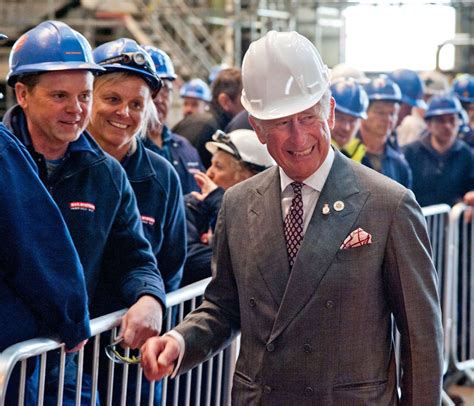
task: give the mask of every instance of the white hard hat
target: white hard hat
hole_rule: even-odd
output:
[[[321,98],[329,86],[329,75],[328,68],[323,62],[317,49],[308,39],[296,32],[283,32],[269,31],[266,35],[251,44],[243,59],[242,70],[243,89],[241,100],[243,107],[254,117],[265,120],[283,117],[303,111],[315,105]]]
[[[227,152],[246,164],[256,171],[261,171],[275,164],[275,162],[268,152],[266,146],[259,141],[255,131],[246,129],[238,129],[226,134],[219,129],[212,137],[213,141],[210,141],[205,144],[207,150],[213,154],[219,149]]]
[[[425,71],[419,73],[420,77],[424,83],[424,91],[426,95],[432,96],[436,95],[440,95],[449,91],[449,85],[448,78],[444,74],[440,72],[435,70]]]
[[[331,84],[338,80],[352,78],[356,81],[361,84],[367,84],[370,80],[365,74],[364,72],[356,68],[345,63],[341,63],[334,66],[331,70]]]

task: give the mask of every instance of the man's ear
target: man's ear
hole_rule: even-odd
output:
[[[330,108],[328,120],[328,125],[331,130],[334,128],[335,122],[335,105],[336,103],[334,97],[331,97],[330,102]]]
[[[23,108],[27,107],[27,100],[28,90],[25,84],[21,83],[22,82],[17,82],[15,85],[15,92],[17,101],[19,105]]]
[[[217,98],[218,105],[219,104],[220,105],[222,109],[226,112],[230,111],[232,107],[232,103],[233,103],[230,97],[226,93],[220,92]]]
[[[261,127],[257,121],[253,116],[249,115],[248,118],[249,122],[254,130],[257,136],[257,137],[262,144],[266,144],[266,137],[265,137]]]

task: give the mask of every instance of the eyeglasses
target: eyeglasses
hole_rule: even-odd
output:
[[[231,140],[230,136],[224,132],[220,130],[218,130],[213,134],[212,138],[215,142],[219,142],[226,145],[227,146],[232,150],[232,154],[239,160],[242,161],[241,155],[240,154],[237,148],[233,142]]]
[[[133,356],[124,355],[120,354],[116,347],[123,341],[123,337],[121,337],[116,340],[110,344],[105,347],[105,352],[109,359],[115,363],[122,364],[139,364],[141,361],[141,356],[137,356],[131,355]],[[128,348],[125,353],[128,354],[129,350]]]
[[[266,167],[261,165],[256,164],[243,160],[236,146],[232,141],[229,135],[221,130],[217,130],[212,137],[213,141],[222,143],[227,146],[231,149],[232,153],[240,162],[251,170],[258,173],[266,169]]]

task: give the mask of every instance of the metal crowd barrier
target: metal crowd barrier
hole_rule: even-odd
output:
[[[236,339],[230,346],[209,360],[185,374],[171,380],[165,378],[162,382],[162,405],[230,405],[230,391],[238,343]],[[47,355],[59,349],[59,379],[57,390],[57,404],[62,406],[66,351],[63,344],[51,339],[37,338],[13,345],[0,353],[0,406],[5,406],[6,392],[11,373],[18,362],[21,366],[18,403],[23,406],[25,399],[27,360],[35,356],[40,356],[40,365],[38,405],[43,405],[44,398]],[[153,404],[153,384],[151,387],[148,399],[141,399],[142,371],[140,365],[129,365],[119,368],[110,360],[108,368],[108,378],[107,405],[126,405],[126,391],[128,379],[133,369],[137,369],[137,380],[135,398],[135,404]],[[183,319],[187,313],[200,305],[205,288],[211,279],[208,278],[166,295],[168,307],[164,330],[168,331]],[[113,333],[109,340],[116,335],[124,309],[95,319],[91,321],[92,336],[86,346],[93,346],[92,385],[90,404],[95,405],[97,400],[98,368],[101,335],[107,332]],[[84,366],[84,349],[78,353],[77,360],[76,405],[84,404],[84,399],[81,400],[82,377]],[[114,398],[112,383],[118,370],[121,387],[120,399]],[[205,390],[200,389],[205,385]]]
[[[445,339],[444,344],[444,372],[463,371],[474,383],[474,331],[471,331],[471,321],[474,317],[474,298],[470,296],[474,289],[474,228],[471,221],[467,221],[466,214],[471,209],[461,203],[451,208],[447,205],[436,205],[423,208],[433,253],[433,259],[438,273]],[[229,347],[209,360],[190,371],[172,380],[165,378],[162,383],[162,405],[230,405],[230,393],[235,362],[238,352],[239,340],[235,340]],[[53,340],[38,338],[13,345],[0,354],[0,406],[4,406],[7,385],[11,373],[16,363],[21,363],[21,376],[19,388],[19,404],[22,405],[25,385],[27,359],[40,355],[39,405],[43,404],[46,362],[48,352],[60,349],[60,381],[58,387],[58,405],[61,405],[65,350],[63,345]],[[209,282],[209,278],[167,295],[168,309],[165,331],[169,330],[184,318],[186,314],[200,304],[205,288]],[[94,346],[93,380],[91,398],[91,404],[95,404],[97,383],[98,356],[101,334],[111,331],[115,334],[125,309],[93,320],[91,324],[93,336],[88,344]],[[122,391],[119,403],[112,396],[112,384],[115,365],[110,360],[109,367],[109,388],[106,404],[127,404],[125,394],[129,370],[138,367],[136,403],[141,404],[140,392],[142,374],[139,366],[125,366],[122,372]],[[78,363],[76,393],[80,394],[84,356],[84,349],[78,355]],[[447,395],[443,392],[443,405],[454,405]],[[148,404],[153,404],[153,394],[151,389]],[[76,398],[76,404],[82,404],[79,394]],[[399,344],[397,337],[396,348]]]
[[[451,309],[452,317],[450,360],[452,368],[465,374],[474,383],[474,331],[472,327],[474,323],[474,274],[474,232],[472,211],[473,207],[459,203],[452,208],[450,215],[449,240],[449,263],[452,270],[452,285],[449,289],[452,293]]]

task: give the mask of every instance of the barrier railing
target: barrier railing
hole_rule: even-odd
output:
[[[450,368],[470,375],[474,366],[474,332],[471,332],[471,321],[474,317],[474,298],[470,297],[474,289],[474,228],[471,221],[467,221],[465,213],[470,209],[461,203],[451,208],[447,205],[437,205],[423,208],[433,252],[433,259],[438,273],[445,339],[444,344],[444,373]],[[234,366],[238,350],[239,340],[235,340],[229,347],[209,360],[190,371],[172,380],[165,378],[162,382],[162,405],[230,405],[230,393]],[[21,364],[19,391],[19,404],[23,404],[25,389],[27,362],[30,357],[40,356],[40,378],[38,404],[43,403],[47,354],[54,350],[60,349],[59,365],[58,404],[61,404],[64,379],[65,350],[63,345],[54,340],[38,338],[13,345],[0,354],[0,406],[4,405],[7,385],[12,371],[17,363]],[[205,288],[209,282],[209,278],[167,295],[168,306],[165,331],[169,330],[184,318],[186,314],[200,304]],[[125,309],[93,320],[91,324],[93,336],[88,345],[94,348],[92,375],[91,404],[95,404],[98,375],[98,364],[101,334],[112,331],[112,338],[116,333]],[[125,366],[122,371],[120,405],[126,404],[127,380],[131,369],[138,368],[135,403],[142,404],[140,391],[142,372],[139,366]],[[84,349],[78,353],[78,363],[76,389],[76,404],[81,404],[81,381],[84,365]],[[115,366],[111,360],[109,366],[109,386],[107,396],[107,404],[112,404],[112,385]],[[453,404],[447,395],[443,392],[443,403],[449,405]],[[149,395],[148,404],[153,404],[153,385]]]
[[[208,405],[213,400],[214,404],[230,404],[230,391],[237,348],[238,343],[234,341],[228,348],[186,374],[175,379],[170,382],[167,378],[162,381],[162,405],[176,405],[184,400],[184,404],[189,405],[192,399],[196,405]],[[59,349],[59,376],[57,394],[57,404],[62,405],[66,353],[64,345],[54,340],[45,338],[37,338],[13,345],[0,353],[0,406],[5,405],[7,387],[12,371],[19,362],[21,366],[18,402],[21,406],[25,400],[25,395],[27,360],[33,357],[40,356],[40,366],[38,400],[38,405],[42,405],[44,401],[46,366],[48,354]],[[166,295],[168,307],[164,330],[168,331],[184,318],[187,313],[199,305],[206,286],[210,282],[208,278]],[[125,310],[121,310],[92,320],[91,324],[92,336],[87,346],[93,346],[91,395],[90,404],[96,405],[98,379],[98,365],[101,334],[112,331],[111,341],[116,334]],[[107,404],[126,405],[126,394],[129,375],[133,368],[138,369],[135,399],[137,404],[142,404],[140,391],[142,376],[141,366],[135,365],[126,366],[122,369],[120,403],[112,398],[113,394],[112,385],[116,368],[115,364],[110,360],[109,369],[107,399]],[[77,360],[76,405],[81,404],[82,375],[84,370],[84,349],[78,353]],[[151,385],[148,404],[153,404],[153,385]],[[202,393],[200,382],[205,382],[207,390]]]
[[[450,266],[452,270],[452,285],[451,289],[453,297],[451,304],[452,319],[450,360],[455,370],[464,372],[473,382],[474,356],[474,332],[472,328],[474,320],[474,274],[474,234],[473,219],[470,213],[473,208],[460,203],[453,207],[450,213],[449,242],[449,250]]]

